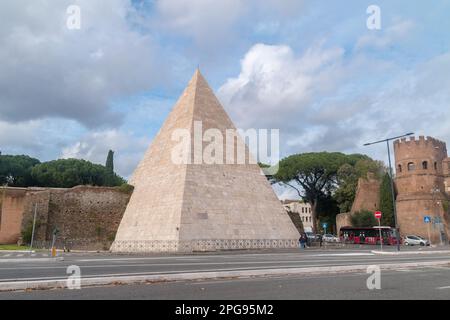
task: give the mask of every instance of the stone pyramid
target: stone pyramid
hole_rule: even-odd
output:
[[[198,69],[193,77],[135,171],[130,182],[135,188],[120,225],[114,242],[111,248],[112,252],[185,252],[242,249],[275,248],[285,248],[297,246],[299,236],[298,232],[257,164],[251,164],[248,149],[240,137],[236,138],[235,148],[243,147],[247,153],[245,163],[207,164],[195,160],[184,163],[173,162],[173,151],[180,142],[172,137],[176,130],[183,129],[191,133],[194,139],[194,127],[201,122],[203,132],[210,128],[218,129],[225,137],[227,129],[235,129],[234,125]],[[193,142],[189,149],[194,155],[199,147]],[[207,143],[200,142],[204,148]]]

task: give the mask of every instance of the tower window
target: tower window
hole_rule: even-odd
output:
[[[434,164],[434,169],[437,170],[438,170],[438,165],[436,161]]]
[[[408,171],[414,171],[415,169],[415,164],[413,162],[409,162],[411,163],[408,163]]]
[[[422,164],[422,168],[425,170],[428,170],[428,162],[426,161],[425,160]]]
[[[403,172],[402,171],[402,165],[400,164],[399,163],[398,168],[399,173]]]

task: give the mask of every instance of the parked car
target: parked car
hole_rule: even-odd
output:
[[[331,234],[327,234],[323,235],[323,241],[326,242],[340,242],[340,239],[337,237]]]
[[[308,239],[308,241],[315,241],[317,240],[317,236],[312,232],[305,232],[306,235]]]
[[[428,246],[430,245],[430,241],[419,236],[413,235],[407,235],[404,239],[404,244],[408,246],[420,245],[421,246]]]

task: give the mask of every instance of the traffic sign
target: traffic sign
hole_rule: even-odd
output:
[[[424,223],[431,223],[431,217],[429,216],[424,216]]]
[[[382,215],[382,212],[380,211],[376,211],[375,214],[375,218],[377,219],[381,219]]]
[[[326,229],[328,225],[328,223],[323,223],[322,226],[325,230]]]

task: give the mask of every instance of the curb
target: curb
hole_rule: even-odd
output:
[[[41,262],[57,262],[64,261],[64,258],[62,257],[58,257],[54,258],[27,258],[7,259],[0,259],[0,264],[3,263],[18,263]]]
[[[355,265],[351,266],[310,267],[306,268],[278,269],[231,271],[192,273],[168,274],[155,274],[135,276],[124,276],[85,278],[80,278],[81,287],[134,284],[182,281],[197,281],[202,280],[233,279],[276,276],[325,274],[358,272],[367,272],[367,268],[373,265]],[[38,290],[49,289],[66,289],[68,280],[73,281],[73,279],[55,279],[53,280],[19,281],[11,282],[0,282],[0,291]],[[450,259],[445,261],[425,262],[394,264],[382,264],[378,265],[381,270],[390,270],[404,268],[408,268],[436,266],[446,266],[450,265]]]
[[[386,251],[372,250],[371,252],[375,254],[382,255],[414,255],[425,254],[423,255],[432,254],[446,254],[450,256],[450,252],[449,250],[431,251],[399,251],[401,252]]]
[[[28,250],[0,250],[0,253],[13,253],[24,254],[28,254],[31,252]],[[35,253],[37,251],[33,250],[32,249],[31,253]]]

